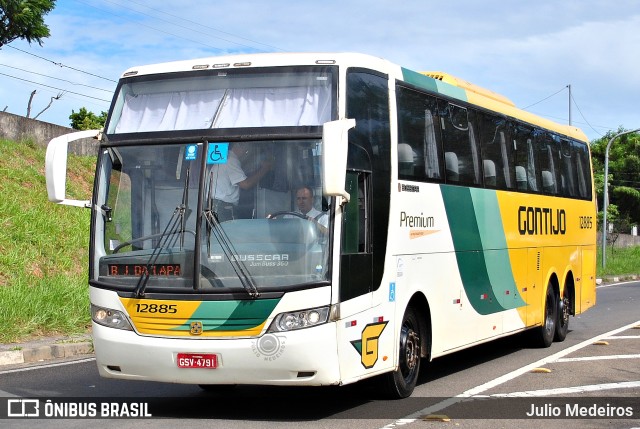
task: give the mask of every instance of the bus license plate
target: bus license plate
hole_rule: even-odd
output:
[[[191,368],[212,369],[216,369],[218,365],[218,360],[217,355],[213,354],[204,354],[182,353],[178,353],[177,358],[177,366],[180,368]]]

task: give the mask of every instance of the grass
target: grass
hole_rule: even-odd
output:
[[[640,246],[625,248],[612,248],[608,246],[606,253],[606,268],[602,269],[602,255],[601,248],[598,249],[597,260],[597,271],[598,277],[608,277],[615,276],[620,277],[634,275],[640,275]]]
[[[87,277],[90,211],[81,208],[56,205],[48,201],[44,173],[45,150],[29,142],[18,143],[0,140],[0,343],[9,343],[43,335],[85,333],[90,325],[88,308]],[[95,167],[95,157],[70,156],[68,163],[69,174],[68,194],[71,198],[89,199]]]
[[[0,343],[12,343],[40,336],[59,334],[68,335],[86,333],[90,325],[87,279],[90,211],[82,208],[55,205],[47,200],[44,167],[45,150],[27,142],[18,143],[0,140]],[[71,199],[90,199],[96,158],[70,156],[68,163],[68,194]],[[598,276],[640,274],[640,246],[636,248],[607,250],[607,269],[602,271],[600,251],[598,255]]]

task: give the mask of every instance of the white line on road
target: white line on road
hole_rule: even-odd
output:
[[[603,340],[607,340],[622,339],[640,339],[640,335],[638,336],[616,336],[600,338]]]
[[[635,388],[640,387],[640,381],[628,381],[630,382],[609,383],[594,385],[590,385],[571,387],[538,390],[487,395],[490,397],[504,398],[523,397],[543,397],[552,395],[571,394],[577,394],[585,392],[590,392],[607,390],[618,389]]]
[[[54,367],[70,365],[94,361],[97,360],[94,358],[85,358],[87,359],[82,359],[70,361],[54,363],[40,365],[21,368],[0,371],[0,375],[5,374],[15,373],[28,371]]]
[[[427,415],[436,413],[439,411],[473,396],[478,395],[494,387],[498,386],[547,363],[554,362],[563,357],[580,349],[590,345],[594,342],[600,340],[605,337],[611,336],[624,331],[638,325],[640,321],[635,322],[589,339],[542,359],[520,368],[488,382],[466,391],[454,397],[445,400],[431,406],[415,412],[390,424],[384,426],[383,429],[391,429],[415,422],[421,417]]]
[[[573,362],[588,361],[605,360],[626,359],[640,359],[640,354],[636,354],[632,355],[618,355],[596,356],[583,357],[571,358],[562,358],[555,361],[557,363]]]

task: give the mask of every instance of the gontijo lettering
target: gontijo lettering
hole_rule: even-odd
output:
[[[566,214],[564,209],[558,209],[520,206],[518,209],[518,228],[520,235],[564,235],[566,232]]]

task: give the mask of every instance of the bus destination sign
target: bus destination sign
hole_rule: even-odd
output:
[[[180,264],[110,264],[108,267],[109,275],[114,276],[138,276],[145,275],[162,277],[179,276],[181,273],[181,268]]]

